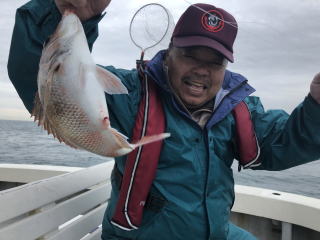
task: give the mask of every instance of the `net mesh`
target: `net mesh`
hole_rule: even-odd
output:
[[[153,3],[145,5],[138,10],[134,15],[131,21],[130,26],[130,36],[134,44],[150,58],[155,52],[168,47],[172,33],[174,29],[174,21],[172,16],[170,12],[166,8],[159,4]]]

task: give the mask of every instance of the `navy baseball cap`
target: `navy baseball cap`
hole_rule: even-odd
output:
[[[197,3],[199,4],[194,4],[188,7],[186,11],[182,14],[175,27],[171,40],[172,45],[176,47],[207,46],[219,52],[231,62],[234,62],[233,51],[233,46],[237,33],[237,23],[234,17],[229,13],[223,9],[214,6],[209,4]]]

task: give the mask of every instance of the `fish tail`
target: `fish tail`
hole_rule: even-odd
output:
[[[142,138],[137,142],[133,144],[132,144],[134,148],[150,143],[162,140],[166,138],[170,137],[171,134],[169,133],[163,133],[161,134],[149,136],[146,136]]]

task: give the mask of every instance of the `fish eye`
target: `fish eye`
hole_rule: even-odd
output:
[[[59,64],[55,67],[54,72],[58,72],[60,68],[61,64]]]

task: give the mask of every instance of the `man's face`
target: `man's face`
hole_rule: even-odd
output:
[[[171,47],[168,51],[165,62],[168,68],[169,81],[171,82],[172,88],[185,105],[186,107],[191,108],[197,107],[203,105],[214,97],[221,87],[223,81],[227,63],[225,59],[222,55],[210,48],[204,47],[195,47],[181,48]]]

